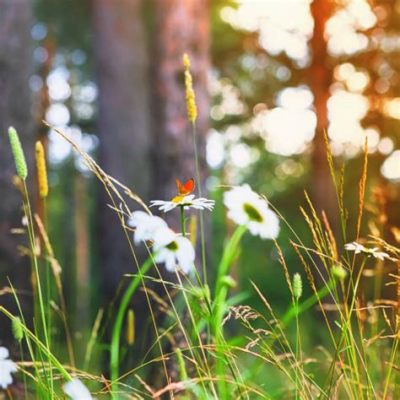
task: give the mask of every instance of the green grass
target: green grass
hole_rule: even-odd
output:
[[[398,338],[398,299],[381,299],[382,281],[390,279],[398,286],[397,260],[400,250],[379,238],[366,236],[369,248],[378,247],[391,256],[380,261],[371,251],[356,255],[343,249],[350,232],[356,232],[355,240],[361,240],[367,171],[367,156],[360,177],[358,205],[359,211],[356,227],[348,227],[341,188],[328,147],[328,159],[337,193],[342,237],[335,238],[326,217],[318,213],[306,193],[307,208],[300,209],[309,232],[308,237],[300,237],[280,214],[281,224],[291,235],[288,244],[297,256],[296,266],[288,265],[279,242],[273,243],[287,289],[282,294],[281,308],[273,307],[257,281],[248,282],[254,296],[258,296],[258,307],[246,303],[246,295],[237,288],[230,273],[243,253],[243,239],[250,235],[247,226],[238,226],[225,240],[215,265],[207,265],[208,270],[215,268],[212,281],[203,274],[186,275],[178,271],[172,280],[166,279],[161,266],[155,263],[150,242],[147,248],[149,255],[145,261],[139,259],[132,239],[132,230],[124,224],[131,211],[132,198],[142,209],[149,210],[139,196],[111,177],[62,132],[58,131],[75,149],[106,190],[132,255],[132,274],[120,278],[129,283],[113,305],[110,312],[99,311],[87,344],[84,357],[75,365],[73,336],[70,332],[59,271],[45,228],[33,213],[24,181],[21,187],[23,209],[25,214],[28,251],[32,264],[34,304],[34,319],[27,322],[15,288],[10,285],[18,306],[23,334],[22,342],[28,351],[20,351],[19,370],[26,390],[34,391],[40,399],[63,399],[62,384],[77,376],[89,387],[96,398],[157,398],[163,395],[169,398],[195,399],[284,399],[390,399],[399,397]],[[129,357],[130,349],[125,339],[127,314],[133,297],[138,295],[144,291],[148,320],[138,322],[139,329],[135,336],[146,335],[153,338],[143,358]],[[185,211],[182,206],[176,217],[181,221],[181,235],[186,236]],[[299,282],[293,284],[293,270],[300,271],[304,291],[299,292]],[[206,248],[203,233],[199,236],[203,247],[200,271],[204,268]],[[37,251],[37,231],[44,244],[41,255]],[[0,311],[13,321],[17,318],[1,306]],[[52,292],[54,306],[49,307],[49,297]],[[51,265],[52,277],[45,273]],[[374,290],[367,290],[372,279]],[[112,332],[109,338],[105,333],[108,328]],[[67,352],[60,350],[62,346],[69,348]],[[96,363],[92,359],[109,361]]]

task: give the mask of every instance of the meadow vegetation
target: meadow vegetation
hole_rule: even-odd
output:
[[[6,348],[0,348],[0,385],[11,399],[10,385],[21,384],[26,398],[55,399],[126,398],[239,399],[397,399],[400,395],[398,358],[400,302],[399,261],[400,249],[385,242],[379,235],[387,221],[379,210],[364,224],[368,163],[367,143],[355,202],[358,209],[357,225],[349,226],[343,191],[345,175],[342,169],[337,170],[327,141],[327,161],[337,196],[338,221],[330,221],[324,212],[319,213],[307,193],[300,211],[308,230],[307,237],[299,236],[280,212],[278,204],[270,204],[267,193],[257,193],[248,185],[217,188],[222,194],[216,201],[203,197],[199,175],[186,181],[177,180],[177,192],[175,198],[156,200],[148,205],[133,191],[107,173],[65,133],[54,128],[74,149],[94,176],[99,180],[108,196],[108,204],[115,213],[115,222],[120,224],[132,256],[132,273],[121,278],[125,284],[108,311],[99,310],[83,353],[77,356],[65,303],[62,279],[63,266],[56,259],[47,230],[47,223],[32,207],[32,194],[28,192],[26,181],[35,178],[27,168],[18,133],[10,127],[9,137],[16,168],[15,186],[20,191],[23,212],[22,227],[27,239],[23,252],[31,261],[34,319],[27,319],[19,298],[18,289],[8,282],[20,313],[14,314],[1,305],[0,311],[12,321],[14,339],[20,346],[20,356],[10,356]],[[283,309],[275,309],[256,280],[250,284],[259,299],[260,308],[246,302],[246,294],[237,289],[233,269],[241,256],[244,238],[251,235],[263,245],[269,243],[274,246],[287,287],[282,293]],[[222,251],[212,260],[208,257],[211,238],[206,238],[205,219],[223,204],[231,229],[220,245]],[[189,61],[185,56],[184,61],[188,118],[193,128],[193,144],[196,149],[196,106]],[[38,193],[44,203],[48,195],[45,153],[39,142],[36,147]],[[129,350],[146,325],[151,339],[143,359],[132,357]],[[279,234],[283,228],[291,233],[285,238],[297,256],[296,267],[288,267]],[[134,296],[144,296],[149,324],[137,319],[132,303]],[[180,232],[173,232],[163,216],[168,212],[179,221]],[[313,327],[319,331],[319,343],[309,341],[309,321],[314,318]],[[383,284],[393,290],[390,298],[383,296]],[[267,262],[258,256],[260,268]]]

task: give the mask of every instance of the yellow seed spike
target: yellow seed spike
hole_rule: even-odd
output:
[[[190,67],[190,59],[187,53],[184,53],[183,58],[182,57],[183,64],[185,69],[189,69]]]
[[[35,146],[36,162],[38,180],[39,194],[41,198],[46,198],[48,195],[48,186],[47,171],[45,155],[44,148],[41,142],[37,141]]]
[[[133,309],[129,309],[127,313],[127,317],[126,334],[126,338],[128,345],[133,345],[135,340],[135,316],[134,311]]]
[[[193,87],[193,81],[192,76],[190,70],[190,60],[186,52],[183,56],[183,62],[185,78],[185,85],[186,101],[188,118],[191,123],[194,124],[197,118],[197,108],[195,98],[195,93]]]

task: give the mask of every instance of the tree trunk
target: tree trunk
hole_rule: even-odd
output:
[[[198,114],[196,122],[196,137],[200,176],[201,192],[205,194],[205,180],[207,176],[205,153],[206,135],[208,128],[209,100],[207,88],[207,74],[209,70],[209,0],[188,1],[184,0],[154,0],[154,12],[155,16],[152,59],[153,66],[152,73],[152,102],[154,142],[152,157],[153,161],[152,198],[156,199],[169,200],[177,195],[175,181],[178,177],[182,182],[193,177],[197,180],[192,125],[188,120],[186,107],[184,77],[182,57],[185,53],[189,54]],[[165,215],[170,226],[179,233],[179,214],[176,210]],[[197,229],[196,263],[200,272],[202,261],[199,229]],[[178,367],[172,359],[168,361],[168,371],[172,380],[178,379]],[[187,346],[185,340],[179,335],[174,339],[183,347]],[[203,228],[208,234],[208,225],[206,220]],[[167,279],[174,280],[174,276],[167,274]],[[197,227],[200,228],[200,221],[197,217]],[[203,213],[205,219],[208,214]]]
[[[27,258],[21,258],[16,250],[19,243],[26,245],[26,241],[11,234],[10,230],[15,227],[20,227],[22,218],[21,203],[21,195],[12,184],[12,178],[15,173],[15,166],[8,141],[7,130],[9,126],[14,126],[19,133],[26,155],[30,176],[28,177],[29,181],[34,181],[34,172],[32,165],[34,151],[31,109],[31,96],[29,86],[29,78],[32,71],[31,42],[30,32],[32,20],[31,0],[2,0],[0,8],[0,147],[0,185],[2,197],[0,204],[0,289],[8,285],[7,276],[16,288],[25,290],[29,288],[30,264]],[[0,317],[1,334],[0,341],[6,341],[10,334],[9,323]],[[15,303],[11,295],[0,296],[0,303],[8,308]],[[27,298],[26,294],[19,297],[24,305],[31,303],[31,299]],[[16,312],[13,305],[11,311]]]
[[[176,195],[175,178],[183,180],[196,176],[191,123],[188,122],[186,111],[184,79],[182,57],[187,52],[190,58],[198,111],[198,118],[196,123],[197,133],[197,143],[203,189],[203,194],[206,175],[205,148],[205,137],[208,127],[209,99],[207,89],[207,73],[209,69],[209,0],[190,1],[178,0],[154,0],[155,22],[153,62],[153,99],[152,106],[154,126],[155,142],[153,157],[154,162],[153,197],[161,199],[170,199]]]
[[[106,172],[129,187],[146,201],[149,197],[150,171],[151,166],[149,156],[151,142],[150,131],[148,73],[148,63],[142,13],[142,0],[95,0],[92,2],[95,39],[95,53],[99,91],[98,135],[100,140],[99,151],[99,162]],[[107,300],[112,299],[124,273],[135,272],[132,256],[115,212],[106,207],[110,200],[104,195],[104,190],[100,188],[98,215],[99,223],[98,240],[102,286],[102,297]]]
[[[202,180],[203,186],[205,179],[205,136],[208,126],[208,98],[206,80],[209,63],[208,0],[191,1],[177,0],[155,0],[151,11],[155,16],[154,32],[151,57],[152,67],[149,75],[141,5],[146,4],[139,0],[93,0],[93,18],[95,34],[95,54],[97,61],[97,73],[99,89],[99,162],[107,172],[130,187],[144,199],[170,199],[176,194],[175,178],[186,179],[196,176],[191,126],[187,121],[182,60],[182,55],[186,52],[190,55],[199,116],[196,124]],[[114,212],[104,206],[107,200],[104,196],[100,198],[99,215],[99,244],[104,298],[112,299],[123,273],[132,272],[132,258]]]
[[[330,95],[329,88],[332,81],[332,70],[329,64],[327,49],[327,45],[324,35],[326,23],[332,14],[333,8],[333,3],[329,0],[314,0],[311,5],[311,10],[314,21],[314,27],[313,36],[310,42],[312,54],[312,63],[309,69],[309,84],[314,96],[314,104],[317,117],[317,122],[316,133],[313,144],[312,167],[312,198],[314,205],[318,211],[325,210],[333,227],[338,227],[337,214],[338,216],[336,196],[329,169],[324,136],[328,126],[327,103]]]

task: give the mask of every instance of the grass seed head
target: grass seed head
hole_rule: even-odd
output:
[[[13,127],[9,127],[8,133],[12,152],[16,168],[17,174],[22,180],[26,180],[28,174],[28,170],[23,150],[17,131]]]
[[[37,141],[35,146],[36,164],[37,171],[38,181],[39,194],[41,198],[46,198],[48,195],[48,186],[47,171],[45,155],[44,148],[41,142]]]
[[[129,309],[127,313],[127,317],[126,334],[126,338],[128,345],[133,345],[135,340],[135,316],[134,311],[133,309]]]
[[[301,277],[299,273],[295,273],[293,276],[293,281],[292,285],[293,289],[293,294],[296,300],[299,300],[302,295],[303,289],[302,281]]]
[[[197,118],[197,108],[195,98],[195,93],[193,87],[193,81],[192,76],[190,70],[190,60],[187,54],[184,54],[183,58],[183,62],[185,78],[185,89],[186,97],[187,113],[189,121],[194,124]]]
[[[20,343],[24,336],[24,335],[22,323],[20,318],[19,317],[15,317],[12,321],[12,332],[15,339],[16,340]]]

